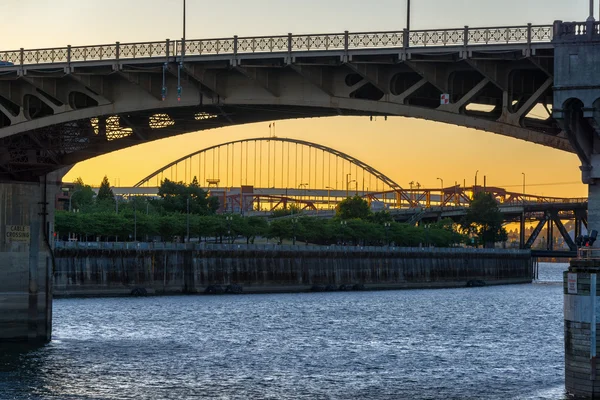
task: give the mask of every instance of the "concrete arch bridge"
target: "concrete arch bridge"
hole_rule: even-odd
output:
[[[52,263],[53,204],[63,173],[73,164],[98,155],[182,133],[261,121],[338,115],[401,116],[426,119],[484,130],[575,153],[581,159],[583,180],[590,186],[588,222],[592,228],[600,224],[600,125],[600,70],[600,25],[591,18],[586,23],[557,21],[552,25],[536,25],[383,32],[353,32],[208,39],[109,44],[38,49],[0,50],[0,186],[0,265],[0,292],[11,295],[9,300],[0,299],[0,323],[10,324],[10,329],[0,330],[0,339],[50,340],[51,326],[49,275]],[[26,316],[14,310],[28,310]],[[7,235],[15,230],[20,236]]]

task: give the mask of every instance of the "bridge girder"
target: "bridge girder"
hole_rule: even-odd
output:
[[[562,133],[552,118],[533,120],[526,115],[539,103],[548,108],[552,92],[551,63],[544,61],[553,58],[552,46],[543,45],[529,52],[519,48],[478,49],[448,48],[443,52],[425,49],[421,51],[412,49],[410,54],[392,49],[385,51],[357,52],[347,55],[325,51],[313,54],[264,54],[245,57],[168,57],[162,60],[124,60],[110,63],[72,64],[63,70],[48,70],[51,66],[37,65],[2,75],[0,79],[0,146],[4,148],[0,163],[3,169],[18,174],[28,170],[16,162],[23,151],[29,154],[32,165],[46,164],[50,170],[95,156],[141,143],[184,133],[245,123],[283,119],[337,115],[378,115],[411,117],[447,123],[496,133],[571,152],[575,151],[566,134]],[[440,105],[440,93],[450,94],[451,104]],[[472,104],[491,106],[492,111],[469,109]],[[33,179],[43,169],[33,168],[26,179]],[[107,123],[107,135],[98,127]],[[179,86],[182,92],[181,100],[176,97]],[[165,126],[155,120],[169,121]]]

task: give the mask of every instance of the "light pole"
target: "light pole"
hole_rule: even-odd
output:
[[[349,183],[354,182],[356,181],[354,180],[349,181],[349,177],[351,177],[351,174],[346,174],[346,185],[347,199],[349,196]]]
[[[137,213],[135,197],[133,197],[133,201],[134,219],[134,236],[133,238],[135,243],[137,240]]]
[[[296,228],[297,218],[292,218],[293,230],[293,245],[297,244],[296,243]]]
[[[477,185],[477,181],[478,169],[475,174],[474,187],[478,186]]]
[[[190,214],[189,206],[190,200],[189,195],[186,200],[186,207],[187,211],[186,222],[187,234],[187,238],[186,243],[188,243],[190,239],[190,231],[189,222]]]
[[[328,189],[328,201],[327,206],[328,204],[328,209],[330,209],[330,202],[331,198],[330,195],[331,189],[333,189],[332,187],[328,186],[325,188]]]
[[[389,229],[391,225],[391,223],[389,222],[387,222],[383,225],[385,226],[386,234],[386,246],[389,246]]]
[[[69,189],[67,187],[66,190],[69,194],[69,212],[72,212],[72,196],[76,193],[81,191],[82,189],[80,188],[76,190],[71,193]]]
[[[524,172],[522,172],[523,178],[523,182],[522,197],[523,195],[522,201],[524,205],[525,202],[525,182],[526,176]]]
[[[445,201],[444,184],[443,179],[438,177],[436,179],[441,181],[441,186],[440,203],[441,207],[443,207]]]
[[[183,0],[183,36],[183,40],[185,43],[186,35],[186,0]]]
[[[410,31],[410,4],[411,0],[407,0],[407,20],[406,27],[407,31]],[[589,1],[594,1],[592,0],[591,0]]]
[[[589,16],[587,20],[588,21],[594,21],[594,0],[589,0]]]
[[[230,244],[232,244],[231,227],[231,223],[233,219],[233,216],[229,215],[225,217],[227,218],[226,219],[228,224],[228,233]]]

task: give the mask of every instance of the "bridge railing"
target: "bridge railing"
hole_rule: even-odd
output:
[[[71,63],[91,61],[133,59],[167,59],[171,57],[211,55],[230,55],[264,53],[283,53],[337,50],[345,51],[361,49],[440,47],[482,45],[517,44],[525,45],[550,42],[557,28],[552,25],[535,25],[529,24],[525,26],[460,28],[408,31],[350,32],[315,34],[291,34],[287,35],[201,39],[150,42],[105,44],[88,46],[69,46],[65,47],[0,51],[0,61],[8,62],[17,66],[59,63]],[[582,28],[576,25],[573,29],[578,33]],[[564,32],[571,32],[568,24]],[[12,66],[2,66],[2,70]]]
[[[596,260],[600,259],[600,250],[599,248],[587,247],[580,247],[577,251],[577,258],[581,259],[585,259]]]

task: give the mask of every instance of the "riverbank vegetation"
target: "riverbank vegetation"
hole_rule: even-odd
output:
[[[279,243],[286,242],[327,245],[336,244],[359,245],[378,245],[450,247],[466,241],[466,236],[457,231],[458,226],[449,220],[415,226],[396,222],[387,211],[373,213],[365,200],[355,196],[342,201],[336,209],[336,216],[331,219],[303,216],[300,210],[293,206],[273,212],[269,217],[244,217],[238,214],[218,214],[219,200],[209,196],[195,181],[188,185],[165,179],[159,187],[159,198],[132,197],[127,200],[117,200],[110,189],[109,182],[104,179],[98,196],[94,196],[91,188],[78,179],[72,197],[71,212],[57,210],[55,217],[55,230],[59,239],[64,240],[97,241],[148,241],[152,240],[171,241],[217,242],[226,243],[235,240],[253,243],[258,237],[273,240]]]

